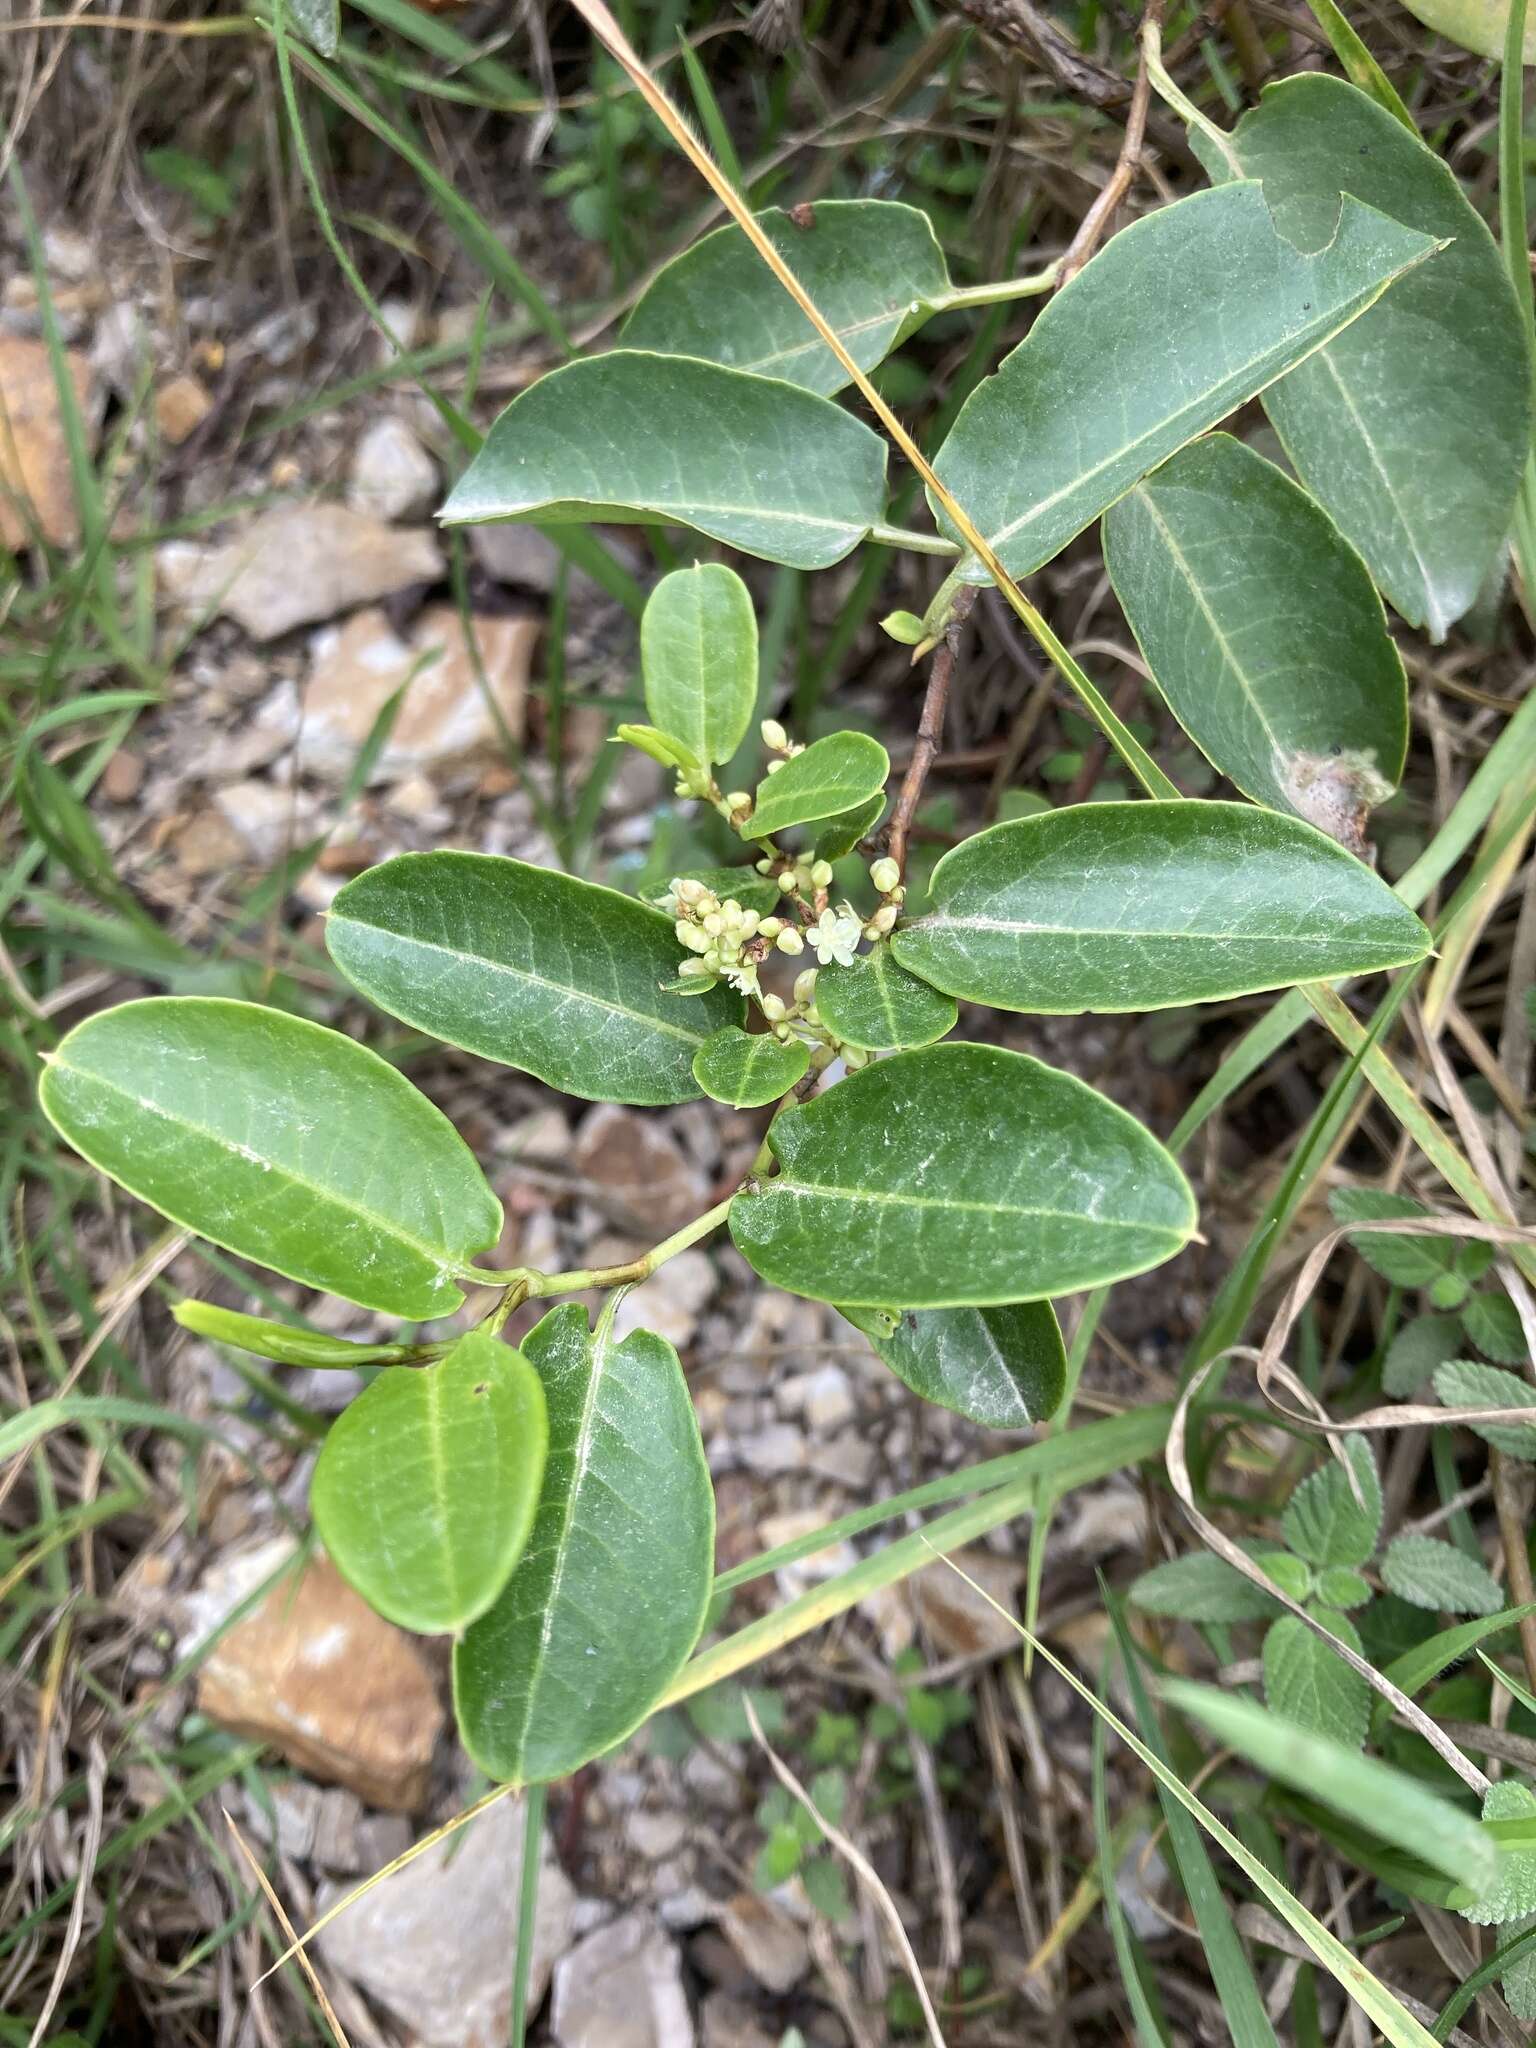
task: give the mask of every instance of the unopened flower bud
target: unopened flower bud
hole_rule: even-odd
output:
[[[716,910],[707,914],[702,920],[703,930],[713,937],[719,936],[725,930],[725,918],[721,911]]]
[[[712,974],[715,970],[711,964],[699,958],[691,958],[681,963],[679,971],[680,977],[694,977]]]
[[[725,803],[730,811],[750,811],[753,805],[753,799],[751,793],[743,791],[737,791],[726,794]]]
[[[783,758],[769,760],[766,770],[766,774],[771,777],[787,764]]]
[[[796,873],[790,872],[780,876],[778,884],[781,893],[787,896],[791,896],[795,894],[797,886]]]
[[[901,871],[897,862],[888,855],[875,860],[870,869],[871,879],[876,889],[882,894],[887,894],[901,883]]]
[[[709,892],[706,885],[697,879],[688,878],[674,881],[672,885],[672,892],[679,902],[696,906]]]
[[[778,934],[775,941],[776,949],[787,956],[794,956],[801,954],[804,949],[804,941],[799,930],[793,926],[785,926]]]
[[[772,873],[775,863],[772,856],[764,856],[755,863],[755,870],[760,874],[766,876]]]
[[[783,1020],[787,1012],[787,1007],[779,997],[770,993],[762,997],[760,1006],[765,1017],[773,1024]]]
[[[801,972],[794,982],[793,994],[796,1005],[807,1005],[813,1001],[817,980],[817,971],[814,967]]]
[[[710,950],[711,942],[710,937],[697,926],[685,924],[680,921],[676,929],[679,940],[692,951],[701,954]]]
[[[893,928],[897,920],[897,911],[894,905],[886,904],[876,911],[866,928],[867,935],[871,937],[883,936]]]
[[[775,939],[785,927],[783,920],[775,916],[759,917],[756,927],[758,934],[770,940]]]
[[[832,882],[834,872],[830,863],[824,860],[818,860],[813,864],[810,872],[813,885],[819,889],[828,888]]]
[[[789,744],[787,732],[779,721],[770,718],[762,721],[760,727],[761,738],[765,746],[776,752],[784,752]]]
[[[845,1045],[842,1049],[842,1056],[846,1069],[851,1072],[859,1070],[869,1062],[871,1056],[868,1050]]]

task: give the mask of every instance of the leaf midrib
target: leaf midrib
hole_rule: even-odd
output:
[[[1099,927],[1083,924],[1062,926],[938,911],[905,927],[906,935],[957,930],[1055,937],[1142,940],[1281,944],[1320,946],[1338,942],[1331,932],[1310,933],[1258,931],[1210,931],[1186,929],[1165,931],[1149,927]]]
[[[686,1027],[631,1008],[611,998],[550,979],[528,969],[484,955],[398,931],[349,914],[332,911],[331,926],[349,925],[399,944],[416,947],[467,964],[474,965],[628,1019],[659,1033],[676,1037],[697,1050],[710,1034],[696,1034]]]
[[[274,1158],[266,1161],[267,1166],[322,1202],[370,1224],[387,1237],[422,1254],[441,1276],[450,1273],[453,1254],[449,1247],[434,1246],[385,1219],[380,1213],[366,1208],[317,1183],[298,1170]],[[209,1141],[247,1166],[255,1163],[240,1143],[182,1114],[176,1114],[94,1070],[75,1066],[55,1055],[49,1072],[71,1074],[104,1088],[168,1124]]]
[[[774,1194],[809,1194],[871,1205],[1040,1218],[1121,1231],[1153,1231],[1183,1239],[1172,1225],[1092,1215],[1085,1211],[1071,1212],[988,1199],[968,1200],[900,1192],[850,1188],[795,1178],[792,1166],[781,1175],[760,1187],[753,1199],[759,1200]]]

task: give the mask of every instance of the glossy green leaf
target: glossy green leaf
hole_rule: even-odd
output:
[[[886,808],[886,798],[883,790],[873,795],[864,803],[829,820],[817,833],[814,843],[814,858],[835,862],[842,859],[872,832],[883,816]]]
[[[735,1025],[721,1027],[699,1050],[693,1061],[693,1072],[700,1089],[712,1099],[738,1109],[759,1106],[778,1100],[804,1076],[809,1064],[809,1048],[797,1039],[784,1043],[770,1033],[750,1034]]]
[[[617,350],[576,361],[545,375],[503,410],[440,515],[451,524],[523,519],[549,523],[662,519],[685,525],[748,553],[804,570],[825,568],[845,557],[884,515],[886,447],[872,430],[826,399],[783,383],[685,357]]]
[[[1319,1567],[1361,1565],[1370,1559],[1380,1533],[1384,1502],[1374,1452],[1364,1436],[1356,1434],[1341,1439],[1339,1456],[1332,1456],[1296,1488],[1281,1520],[1284,1541],[1300,1557]]]
[[[1364,1745],[1370,1717],[1371,1687],[1299,1617],[1285,1613],[1266,1632],[1263,1648],[1265,1698],[1272,1709],[1297,1725],[1359,1751]],[[1361,1647],[1357,1632],[1342,1614],[1325,1611],[1318,1616],[1331,1631],[1359,1654]]]
[[[200,1337],[222,1343],[280,1363],[318,1370],[346,1370],[365,1365],[391,1363],[420,1357],[420,1347],[404,1344],[377,1344],[339,1339],[327,1334],[244,1314],[202,1300],[186,1299],[174,1304],[172,1313],[177,1323]]]
[[[642,295],[621,333],[622,346],[702,358],[833,396],[849,382],[847,372],[736,225],[712,232],[661,270]],[[883,200],[817,201],[810,224],[802,228],[777,207],[757,215],[761,226],[861,369],[870,370],[939,308],[954,290],[927,215],[915,208]]]
[[[1163,1683],[1163,1697],[1269,1776],[1332,1808],[1385,1841],[1406,1849],[1454,1881],[1478,1887],[1492,1882],[1499,1855],[1493,1842],[1474,1818],[1409,1775],[1324,1736],[1298,1728],[1247,1699],[1207,1686],[1176,1680]]]
[[[618,741],[632,745],[664,768],[674,772],[701,772],[704,765],[696,751],[671,734],[655,726],[624,721],[616,726],[614,736]]]
[[[1066,1383],[1066,1355],[1055,1313],[1048,1301],[990,1307],[874,1312],[853,1308],[842,1311],[867,1336],[880,1358],[918,1396],[993,1429],[1023,1429],[1049,1419],[1060,1402]]]
[[[818,973],[815,1001],[821,1020],[840,1040],[859,1048],[878,1050],[924,1046],[944,1037],[958,1022],[957,1003],[895,962],[888,944],[877,944],[847,967],[832,963]]]
[[[1340,191],[1445,244],[1432,262],[1402,278],[1375,307],[1265,394],[1265,406],[1303,482],[1364,557],[1378,585],[1403,616],[1438,639],[1470,607],[1504,546],[1529,442],[1530,378],[1516,301],[1493,238],[1451,169],[1401,124],[1351,84],[1319,73],[1272,84],[1219,150],[1197,132],[1189,139],[1214,180],[1260,177],[1278,228],[1306,248],[1317,248],[1331,236]]]
[[[1399,273],[1432,254],[1433,240],[1346,199],[1334,238],[1316,254],[1304,254],[1277,231],[1257,182],[1188,196],[1124,228],[1045,306],[1024,341],[966,401],[934,465],[939,477],[1015,577],[1039,568],[1144,475],[1294,366],[1366,308]]]
[[[338,893],[327,922],[327,945],[336,964],[358,990],[390,1014],[468,1052],[531,1072],[554,1087],[581,1098],[646,1105],[674,1104],[697,1096],[691,1059],[713,1031],[744,1016],[742,998],[723,986],[687,1001],[666,993],[661,985],[675,977],[682,952],[666,916],[604,887],[503,857],[446,851],[402,855],[364,873]]]
[[[1240,804],[1193,802],[1085,804],[993,826],[944,855],[933,872],[928,915],[896,931],[890,944],[899,963],[950,994],[1005,1009],[1053,1014],[1152,1010],[1402,964],[1429,951],[1430,935],[1380,878],[1327,837],[1298,819]]]
[[[1358,846],[1366,810],[1389,795],[1401,776],[1408,728],[1406,679],[1365,565],[1313,500],[1269,462],[1226,435],[1212,434],[1183,449],[1111,508],[1104,526],[1105,562],[1122,606],[1168,706],[1213,765],[1256,801],[1306,819],[1346,845]]]
[[[310,1498],[316,1526],[336,1566],[377,1611],[401,1626],[427,1634],[456,1630],[486,1611],[504,1586],[530,1533],[545,1465],[547,1429],[543,1383],[521,1353],[480,1329],[463,1336],[439,1362],[423,1368],[387,1368],[331,1425],[316,1465]]]
[[[641,618],[641,651],[645,698],[651,716],[664,733],[682,741],[700,763],[711,766],[730,760],[746,735],[756,702],[758,679],[758,640],[756,619],[749,590],[734,570],[719,564],[701,563],[671,572],[653,589]]]
[[[1041,1299],[1144,1270],[1180,1250],[1195,1226],[1194,1200],[1174,1160],[1134,1119],[1078,1080],[1021,1054],[975,1045],[953,1044],[894,1054],[775,1119],[768,1138],[781,1170],[735,1197],[730,1210],[731,1235],[754,1269],[776,1286],[836,1303],[949,1307]]]
[[[1404,1534],[1392,1540],[1381,1559],[1380,1574],[1386,1589],[1412,1605],[1433,1611],[1479,1616],[1496,1614],[1505,1604],[1504,1592],[1484,1567],[1451,1543],[1420,1534]]]
[[[584,1309],[570,1303],[547,1314],[524,1342],[523,1352],[543,1380],[549,1415],[549,1451],[543,1489],[530,1541],[496,1604],[464,1634],[454,1653],[454,1695],[461,1736],[473,1759],[493,1778],[537,1782],[567,1775],[620,1741],[640,1723],[686,1659],[703,1625],[713,1570],[714,1507],[698,1426],[675,1350],[662,1338],[640,1330],[616,1344],[608,1327],[590,1332]]]
[[[1213,1552],[1201,1551],[1161,1563],[1139,1576],[1130,1589],[1131,1602],[1146,1612],[1198,1623],[1230,1624],[1270,1618],[1281,1612],[1278,1601]]]
[[[393,1067],[341,1033],[253,1004],[215,998],[152,997],[99,1013],[69,1031],[51,1058],[40,1087],[41,1106],[63,1137],[92,1164],[173,1221],[240,1256],[373,1309],[419,1321],[452,1313],[464,1299],[454,1278],[501,1233],[501,1209],[467,1147],[447,1119]]]
[[[1435,1394],[1446,1407],[1527,1408],[1536,1410],[1536,1388],[1514,1373],[1474,1360],[1457,1359],[1441,1364],[1433,1375]],[[1536,1415],[1531,1426],[1469,1423],[1465,1425],[1492,1446],[1522,1461],[1536,1460]]]
[[[769,837],[793,826],[833,817],[865,804],[883,790],[889,773],[889,757],[884,747],[869,735],[852,730],[826,735],[783,763],[758,786],[753,812],[743,829],[747,837]]]

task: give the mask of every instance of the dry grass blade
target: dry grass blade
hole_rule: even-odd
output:
[[[69,1977],[70,1969],[80,1942],[91,1879],[100,1850],[103,1825],[106,1761],[100,1745],[92,1742],[86,1780],[88,1808],[85,1836],[80,1852],[78,1877],[67,1928],[49,1988],[27,2048],[41,2048],[48,2035],[49,2025]]]
[[[831,1845],[843,1856],[869,1890],[890,1927],[920,2005],[934,2048],[947,2048],[919,1964],[901,1917],[880,1877],[855,1843],[820,1812],[808,1790],[769,1744],[749,1694],[743,1693],[742,1702],[754,1737],[782,1786],[814,1819]]]
[[[241,1853],[249,1865],[283,1932],[291,1943],[295,1942],[294,1929],[271,1883],[226,1807],[224,1818]],[[286,1953],[295,1956],[340,2048],[350,2048],[350,2044],[325,1990],[301,1944],[297,1944]]]

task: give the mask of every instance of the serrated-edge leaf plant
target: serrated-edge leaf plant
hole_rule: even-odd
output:
[[[1176,1256],[1198,1229],[1194,1196],[1169,1147],[1103,1094],[1040,1060],[987,1043],[988,1013],[1148,1012],[1404,968],[1428,956],[1430,932],[1365,859],[1367,816],[1402,776],[1408,700],[1383,601],[1439,634],[1467,607],[1503,550],[1529,433],[1529,365],[1511,288],[1484,225],[1434,154],[1353,85],[1314,76],[1275,87],[1209,159],[1212,183],[1123,228],[1057,293],[925,453],[894,422],[866,375],[932,315],[1043,292],[1049,276],[957,289],[925,218],[872,198],[747,217],[708,236],[651,280],[613,348],[546,373],[506,407],[448,495],[445,522],[666,523],[697,553],[654,584],[639,629],[646,720],[620,728],[736,850],[724,867],[672,874],[648,899],[505,857],[446,850],[391,858],[343,887],[326,922],[329,955],[351,989],[412,1030],[586,1100],[656,1107],[700,1099],[767,1114],[752,1171],[723,1201],[630,1263],[590,1272],[488,1267],[502,1211],[462,1136],[399,1070],[339,1031],[245,1002],[159,996],[88,1017],[62,1040],[42,1082],[42,1106],[67,1141],[117,1183],[213,1245],[402,1323],[400,1339],[354,1348],[197,1303],[181,1310],[191,1328],[290,1364],[372,1363],[379,1374],[330,1430],[314,1477],[314,1516],[339,1569],[402,1626],[454,1634],[454,1698],[466,1747],[493,1778],[526,1784],[566,1775],[627,1736],[670,1694],[706,1623],[713,1562],[713,1496],[678,1354],[654,1332],[614,1336],[618,1293],[722,1227],[765,1282],[838,1306],[913,1391],[993,1428],[1049,1419],[1069,1380],[1052,1298],[1107,1285]],[[914,916],[907,842],[974,587],[993,582],[1035,634],[1143,794],[1019,816],[968,835],[939,861]],[[912,765],[895,791],[885,746],[853,728],[805,736],[760,715],[757,610],[731,552],[814,574],[871,545],[934,556],[944,568],[929,610],[887,622],[931,679]],[[1184,800],[1016,585],[1102,518],[1110,573],[1163,701],[1240,800]],[[1306,1481],[1287,1512],[1277,1564],[1341,1635],[1370,1590],[1372,1461],[1354,1449],[1359,1496],[1333,1466]],[[1353,1742],[1366,1720],[1315,1639],[1278,1620],[1264,1644],[1271,1694]],[[1142,1582],[1216,1623],[1260,1617],[1252,1589],[1193,1559]],[[933,525],[911,531],[891,514],[886,441],[839,396],[854,384],[928,483]],[[1411,421],[1384,486],[1370,434],[1340,431],[1340,391]],[[1379,1565],[1444,1608],[1478,1601],[1400,1538]],[[1255,398],[1270,411],[1296,476],[1217,429]],[[496,1303],[475,1329],[438,1341],[415,1332],[490,1287]],[[503,1333],[525,1302],[553,1304],[518,1348]],[[1418,336],[1427,318],[1448,336],[1439,367]],[[567,1294],[605,1292],[596,1327]]]

